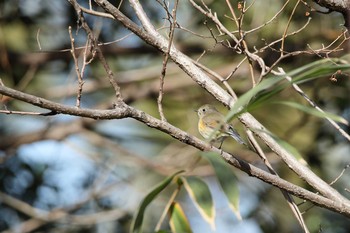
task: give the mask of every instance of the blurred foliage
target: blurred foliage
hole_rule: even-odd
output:
[[[200,177],[212,195],[216,216],[215,220],[216,232],[245,232],[254,228],[256,232],[299,232],[294,219],[279,191],[225,165],[204,159],[198,151],[173,140],[169,136],[129,119],[106,121],[93,121],[69,116],[39,117],[0,114],[0,191],[37,208],[49,211],[58,209],[68,213],[69,217],[43,225],[33,231],[54,232],[58,229],[65,232],[128,232],[139,205],[154,184],[165,182],[167,187],[153,200],[147,202],[147,210],[142,223],[144,233],[153,231],[174,190],[172,184],[163,178],[181,170],[186,170],[186,176]],[[77,85],[73,60],[70,53],[68,26],[73,26],[76,46],[84,46],[86,35],[82,29],[77,30],[77,16],[67,1],[22,0],[0,2],[0,79],[7,86],[65,104],[74,105]],[[259,107],[247,109],[274,134],[297,149],[312,169],[326,181],[334,180],[349,161],[350,146],[348,142],[324,120],[291,107],[268,104],[275,101],[289,101],[305,104],[304,100],[289,86],[277,90],[274,82],[270,87],[273,93]],[[138,39],[114,20],[85,15],[89,24],[99,36],[99,42],[111,42],[127,36],[126,39],[101,47],[121,86],[123,96],[128,103],[158,118],[156,101],[163,56]],[[278,66],[297,79],[304,75],[304,81],[297,84],[323,109],[349,120],[349,71],[336,72],[343,67],[327,68],[318,55],[302,54],[281,61]],[[180,29],[175,31],[175,45],[195,60],[206,50],[205,54],[199,61],[224,77],[228,76],[243,57],[212,39],[208,28],[215,30],[215,25],[200,14],[186,1],[180,1],[177,15],[178,23],[196,34]],[[195,109],[204,103],[219,105],[212,96],[201,89],[170,61],[165,79],[164,112],[169,122],[199,137]],[[310,11],[301,3],[291,21],[289,33],[299,29],[309,20],[305,12],[310,12],[312,19],[304,31],[285,39],[285,50],[291,52],[310,48],[317,49],[332,42],[342,33],[342,16],[335,13],[325,15]],[[94,62],[86,69],[82,106],[101,109],[111,108],[113,104],[113,93],[100,64]],[[188,222],[193,232],[212,232],[211,223],[205,222],[198,211],[194,210],[190,195],[181,189],[169,211],[170,225],[162,224],[162,230],[174,229],[176,221]],[[312,232],[345,232],[350,226],[349,221],[341,216],[306,203],[301,205],[306,222]],[[251,51],[282,37],[296,1],[291,1],[276,20],[262,29],[246,35],[246,41]],[[256,1],[245,1],[247,5],[254,3],[244,15],[244,30],[248,31],[265,23],[282,8],[284,1],[262,0]],[[0,203],[0,231],[21,226],[29,228],[32,218],[15,207]],[[243,64],[228,82],[240,97],[252,88],[248,64]],[[141,1],[148,15],[163,35],[167,36],[164,8],[156,1]],[[231,31],[236,29],[227,5],[222,1],[204,1]],[[252,153],[227,140],[224,145],[225,149],[263,168],[261,161]],[[273,155],[268,154],[273,165],[282,177],[301,185],[302,181]],[[3,97],[3,109],[25,111],[39,111],[36,107]],[[268,48],[259,54],[269,66],[278,59],[280,42],[272,48]],[[339,190],[344,190],[348,185],[349,173],[345,173],[333,186]],[[137,20],[128,3],[123,1],[120,8],[127,16]],[[91,213],[101,213],[99,221],[78,222]],[[247,101],[255,97],[256,104],[271,92],[254,92]],[[343,50],[329,55],[339,58],[348,53],[348,41]],[[244,136],[243,126],[233,119],[236,129]],[[301,68],[320,62],[308,73]],[[101,212],[120,209],[107,217]],[[230,1],[237,13],[238,1]],[[88,7],[88,1],[79,1],[83,6]],[[236,186],[226,180],[230,175]],[[349,133],[349,126],[341,125]],[[117,7],[121,1],[112,1]],[[209,180],[216,175],[218,180]],[[218,40],[229,39],[222,36]],[[223,106],[217,107],[224,112]]]

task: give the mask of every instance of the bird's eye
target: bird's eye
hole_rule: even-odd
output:
[[[204,112],[207,110],[203,109],[201,110]]]

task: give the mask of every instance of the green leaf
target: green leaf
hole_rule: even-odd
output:
[[[237,184],[237,179],[233,171],[230,166],[229,166],[219,157],[215,155],[217,154],[211,153],[202,153],[202,154],[211,164],[215,171],[218,180],[220,185],[228,200],[229,204],[229,206],[231,209],[235,214],[240,221],[242,218],[240,214],[239,207],[239,190]]]
[[[322,60],[311,63],[308,65],[301,67],[302,69],[297,72],[293,71],[288,73],[289,76],[293,77],[293,82],[298,83],[298,84],[313,80],[319,78],[330,76],[339,70],[343,70],[342,71],[350,69],[350,65],[348,64],[339,64],[339,60],[334,60],[324,59],[326,60]]]
[[[297,79],[300,81],[306,81],[314,78],[323,77],[332,74],[336,71],[344,69],[342,70],[350,69],[350,66],[347,61],[343,59],[334,58],[332,59],[324,59],[320,60],[310,63],[298,68],[291,71],[289,71],[287,75]]]
[[[335,121],[339,122],[343,124],[349,125],[349,122],[345,119],[341,117],[331,113],[327,112],[321,112],[314,108],[313,107],[305,106],[301,104],[295,102],[285,101],[277,101],[272,103],[277,104],[281,104],[295,108],[311,115],[313,115],[322,118],[329,118]]]
[[[158,194],[166,188],[171,182],[174,178],[174,177],[180,173],[185,172],[183,171],[179,171],[168,177],[151,190],[142,201],[134,218],[131,225],[130,232],[134,233],[138,233],[142,232],[142,225],[145,211],[147,206],[156,198]]]
[[[284,76],[274,76],[266,78],[254,87],[244,94],[240,96],[234,105],[229,112],[226,118],[227,122],[231,121],[235,117],[243,112],[251,109],[256,108],[283,90],[287,87],[290,86],[290,82],[283,82],[285,76],[289,76],[292,77],[292,83],[301,83],[309,81],[321,77],[330,76],[339,70],[350,70],[350,65],[346,60],[340,59],[323,59],[308,64],[293,70],[289,72]]]
[[[276,85],[276,84],[281,81],[285,79],[281,77],[270,77],[272,78],[267,78],[265,79],[247,92],[238,98],[234,105],[229,112],[226,117],[227,122],[231,121],[236,115],[238,115],[243,112],[251,101],[255,98],[258,93],[268,89],[269,88]]]
[[[215,216],[215,212],[213,200],[209,189],[206,183],[201,179],[197,177],[182,177],[183,184],[191,199],[193,200],[194,204],[205,221],[207,221],[212,227],[214,229],[215,224],[214,220]]]
[[[170,219],[169,223],[170,223],[171,232],[176,233],[191,233],[192,231],[188,220],[184,213],[184,212],[180,204],[176,202],[173,202],[169,210]]]

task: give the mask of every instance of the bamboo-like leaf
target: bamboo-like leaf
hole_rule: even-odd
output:
[[[261,106],[265,103],[269,101],[275,96],[289,86],[291,86],[291,83],[286,81],[285,82],[281,81],[280,83],[276,83],[274,86],[263,90],[257,93],[252,99],[247,107],[247,111],[250,111],[257,108]]]
[[[169,210],[170,222],[169,220],[171,231],[173,233],[191,233],[192,231],[188,220],[180,204],[176,202],[173,202]]]
[[[339,70],[348,70],[350,69],[350,65],[348,64],[339,64],[331,63],[331,61],[326,62],[322,63],[320,61],[316,62],[310,64],[313,66],[309,69],[296,75],[293,75],[290,73],[287,74],[292,77],[294,82],[299,84],[319,78],[330,76]]]
[[[285,101],[278,101],[273,103],[277,104],[281,104],[295,108],[311,115],[313,115],[322,118],[329,118],[335,121],[339,122],[343,124],[349,125],[349,122],[345,119],[344,118],[334,114],[327,112],[322,112],[312,107],[306,106],[303,105],[295,102]]]
[[[215,221],[214,223],[215,214],[214,203],[209,189],[207,185],[202,179],[195,177],[182,177],[183,184],[191,199],[193,200],[194,204],[205,221],[206,221],[211,225],[214,230],[215,227]]]
[[[145,211],[147,206],[156,198],[158,194],[166,188],[171,182],[174,178],[174,177],[180,173],[185,172],[183,171],[179,171],[168,177],[152,189],[146,196],[142,201],[140,205],[131,225],[130,232],[134,233],[138,233],[142,232],[142,225]]]
[[[282,76],[271,76],[273,77],[266,78],[261,82],[244,94],[240,96],[234,105],[231,109],[226,118],[228,122],[232,120],[235,116],[243,112],[248,108],[250,109],[255,108],[266,102],[268,100],[290,85],[290,83],[286,82],[281,82],[285,78]],[[293,70],[287,73],[286,76],[292,77],[292,83],[301,83],[309,81],[321,77],[330,76],[339,70],[350,70],[350,64],[346,60],[340,59],[324,59],[314,62],[313,62]]]
[[[279,82],[285,79],[281,77],[272,77],[270,78],[264,79],[264,80],[244,94],[238,98],[238,99],[227,115],[226,118],[227,121],[231,121],[236,115],[238,115],[246,109],[247,105],[251,102],[253,98],[255,98],[258,93],[268,89],[275,85]]]
[[[216,156],[216,154],[212,153],[203,153],[202,155],[211,163],[213,168],[214,168],[217,178],[222,189],[228,199],[229,205],[231,209],[235,214],[240,221],[242,218],[240,214],[239,207],[239,190],[237,184],[237,179],[234,173],[230,167],[225,163],[223,161],[220,157]]]
[[[330,76],[339,70],[350,70],[350,64],[345,64],[345,60],[335,59],[324,59],[314,62],[313,62],[288,72],[286,75],[292,77],[292,83],[296,83],[298,84],[309,81],[326,76]],[[279,83],[275,82],[271,82],[272,85],[262,88],[260,86],[265,80],[252,89],[258,88],[253,92],[257,92],[250,102],[248,108],[251,109],[255,108],[266,102],[274,96],[283,90],[290,85],[288,82],[283,82]],[[285,76],[274,76],[266,79],[266,80],[279,78],[283,80]]]
[[[312,79],[326,76],[332,74],[338,70],[346,70],[350,69],[350,65],[349,64],[346,60],[342,59],[332,58],[334,59],[324,59],[313,62],[293,70],[288,72],[287,76],[288,75],[292,77],[294,81],[304,82]]]

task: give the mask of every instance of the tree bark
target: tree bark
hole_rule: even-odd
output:
[[[344,25],[349,31],[350,27],[350,0],[314,0],[314,2],[315,2],[321,6],[326,8],[330,10],[331,11],[335,11],[341,13],[343,16],[345,21]]]

